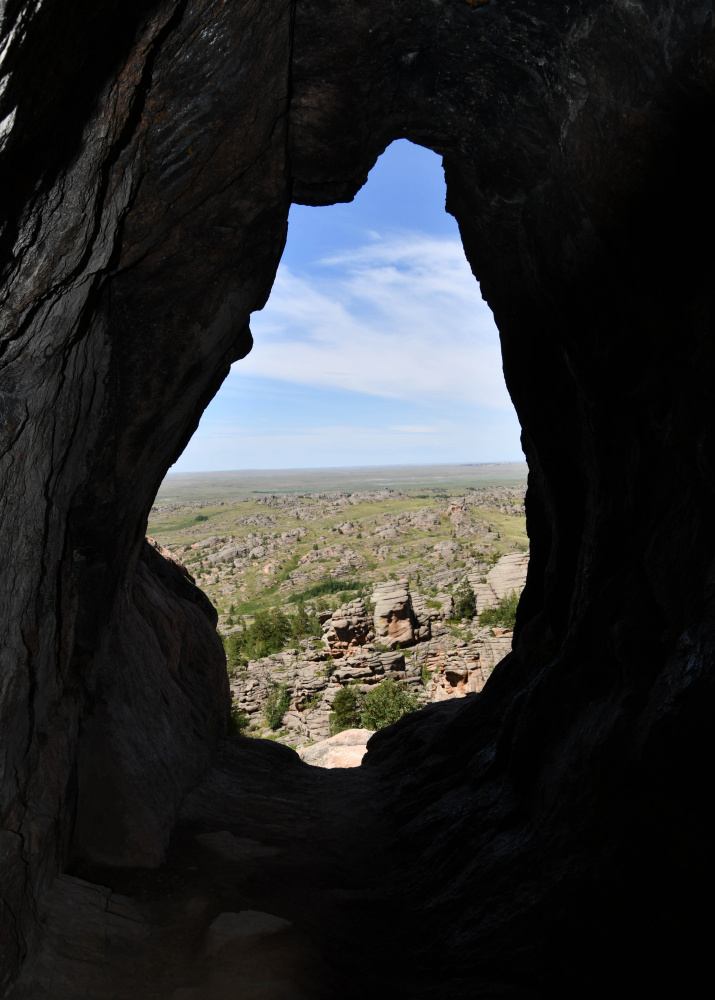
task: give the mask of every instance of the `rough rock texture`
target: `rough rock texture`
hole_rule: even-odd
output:
[[[330,656],[336,659],[349,656],[376,637],[372,624],[367,617],[365,603],[361,598],[348,603],[329,615],[321,615],[325,641],[328,647]]]
[[[375,604],[374,615],[374,626],[377,639],[389,647],[403,647],[412,645],[415,640],[416,619],[412,607],[407,579],[381,584],[376,588],[372,598]]]
[[[12,1000],[74,1000],[84,996],[167,1000],[331,1000],[343,996],[357,999],[356,982],[378,997],[387,963],[381,954],[380,933],[372,913],[384,913],[397,926],[386,885],[383,826],[378,813],[379,786],[362,768],[307,767],[291,750],[265,741],[232,740],[221,750],[208,777],[185,801],[163,866],[159,871],[82,866],[81,877],[60,875],[45,894],[39,915],[45,930],[40,950],[11,993]],[[371,956],[356,978],[354,944],[359,940]]]
[[[411,666],[419,669],[420,675],[427,672],[431,675],[426,685],[425,698],[427,702],[436,702],[480,692],[497,664],[512,651],[512,632],[507,630],[504,635],[495,635],[491,628],[474,628],[469,641],[454,639],[448,634],[434,639],[417,647]]]
[[[324,646],[317,640],[301,640],[295,648],[248,662],[245,668],[233,672],[230,679],[231,697],[236,708],[246,713],[254,733],[265,726],[266,701],[277,684],[284,685],[291,702],[278,729],[278,739],[294,747],[306,740],[324,740],[329,734],[329,719],[336,693],[344,686],[356,684],[362,693],[389,677],[407,683],[425,702],[440,701],[481,691],[496,664],[512,650],[512,631],[478,627],[478,619],[458,630],[445,627],[442,620],[452,611],[452,596],[446,593],[438,603],[410,589],[406,580],[398,585],[389,584],[375,592],[375,599],[385,594],[375,608],[375,629],[395,612],[410,618],[395,617],[401,627],[406,619],[413,624],[413,646],[407,653],[375,646],[373,628],[362,599],[354,600],[330,612],[321,613]],[[522,591],[519,576],[529,559],[519,553],[516,558],[506,554],[488,574],[496,573],[495,586]],[[498,596],[490,585],[480,585],[488,591],[490,606],[498,604]],[[384,609],[379,617],[377,607]]]
[[[318,205],[352,197],[386,143],[402,135],[443,154],[450,210],[458,218],[465,251],[500,327],[506,381],[519,415],[530,472],[527,511],[532,556],[512,652],[479,696],[435,706],[374,738],[367,760],[380,776],[403,847],[393,889],[413,897],[402,945],[413,995],[601,995],[617,980],[623,992],[697,991],[705,940],[699,919],[712,895],[706,815],[712,709],[715,421],[709,401],[715,377],[712,226],[714,14],[711,0],[581,0],[574,2],[423,0],[245,0],[15,1],[2,7],[1,353],[0,540],[3,555],[0,822],[2,983],[9,982],[38,936],[40,901],[67,858],[88,765],[77,743],[121,717],[114,734],[135,749],[149,744],[155,725],[150,712],[121,714],[122,704],[160,703],[155,671],[137,670],[126,649],[151,648],[163,626],[149,626],[130,594],[145,592],[138,559],[153,493],[229,368],[251,345],[247,317],[265,301],[283,244],[290,199]],[[80,823],[82,852],[157,858],[180,791],[196,780],[216,722],[200,711],[184,744],[186,718],[162,715],[170,731],[130,776],[139,825],[141,848],[106,842],[103,828]],[[176,782],[155,808],[152,795],[170,770]],[[199,704],[209,703],[214,680],[207,676]]]
[[[246,668],[233,674],[230,681],[231,694],[235,707],[248,715],[249,723],[256,729],[264,727],[266,700],[277,683],[284,684],[291,701],[279,730],[281,740],[294,745],[309,740],[323,740],[329,735],[329,719],[335,696],[342,686],[357,684],[360,691],[365,691],[389,677],[421,688],[420,669],[415,659],[406,663],[404,654],[399,651],[380,652],[371,647],[352,651],[350,655],[330,664],[324,652],[314,653],[306,641],[301,649],[289,650],[249,662]]]
[[[476,601],[476,611],[478,616],[484,609],[497,607],[500,599],[506,597],[513,591],[520,595],[523,590],[526,582],[529,559],[529,552],[504,555],[494,567],[484,576],[480,573],[469,574],[468,579],[474,593]]]
[[[342,768],[359,766],[366,752],[366,744],[374,732],[370,730],[360,729],[349,729],[344,731],[304,749],[299,751],[300,758],[308,764],[325,768]]]
[[[162,861],[177,809],[185,792],[205,773],[225,731],[231,702],[223,648],[216,631],[217,613],[208,598],[191,581],[184,568],[168,561],[148,540],[144,544],[126,606],[120,608],[122,627],[111,627],[93,661],[92,685],[97,694],[91,715],[81,724],[77,755],[78,785],[71,851],[74,863],[81,861],[128,866],[152,866]]]

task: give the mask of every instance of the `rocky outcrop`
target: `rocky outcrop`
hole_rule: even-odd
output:
[[[410,599],[408,581],[404,579],[399,581],[389,582],[379,585],[375,590],[372,597],[375,605],[374,614],[374,624],[376,639],[390,647],[404,647],[412,645],[415,640],[415,631],[417,624]]]
[[[341,607],[331,614],[325,613],[321,615],[325,641],[328,647],[330,656],[336,659],[352,655],[357,650],[375,638],[375,631],[372,624],[367,615],[364,601],[359,598]]]
[[[249,316],[265,302],[283,248],[290,200],[316,205],[351,199],[390,140],[403,136],[439,151],[466,254],[500,328],[505,379],[519,416],[530,475],[526,508],[532,555],[511,653],[480,695],[438,704],[373,738],[367,759],[392,813],[390,834],[402,847],[390,890],[410,901],[405,922],[392,922],[392,954],[406,957],[398,982],[411,996],[495,994],[604,995],[616,980],[624,993],[697,993],[705,968],[700,916],[709,905],[708,783],[712,710],[715,418],[709,403],[713,381],[712,199],[715,56],[712,0],[585,0],[569,3],[378,0],[339,5],[322,0],[158,0],[152,3],[16,1],[2,11],[1,356],[0,508],[3,768],[0,778],[3,987],[38,941],[40,902],[66,859],[83,786],[101,791],[89,747],[106,747],[104,719],[129,752],[107,745],[113,783],[130,811],[122,826],[80,821],[82,851],[114,858],[159,858],[182,790],[198,778],[216,737],[217,680],[164,652],[175,627],[188,654],[192,639],[161,607],[138,559],[157,484],[180,453],[232,363],[250,348]],[[191,622],[206,616],[192,600],[173,593],[167,601]]]
[[[375,630],[368,616],[363,599],[357,599],[329,612],[322,612],[323,645],[313,640],[302,640],[297,648],[249,662],[246,668],[235,672],[230,681],[234,706],[249,716],[250,724],[257,729],[264,726],[267,699],[278,683],[284,685],[291,702],[279,728],[280,740],[293,746],[307,740],[323,740],[329,735],[329,719],[336,693],[344,685],[355,685],[362,694],[389,676],[414,688],[425,703],[463,697],[480,692],[497,663],[512,650],[512,630],[479,628],[477,620],[457,634],[443,623],[453,610],[452,594],[446,593],[434,600],[418,592],[412,594],[407,580],[383,585],[375,591]],[[405,641],[406,653],[401,650],[386,651],[374,633],[387,616],[406,614],[412,627],[412,642]],[[519,587],[519,576],[529,558],[521,554],[504,556],[494,568],[496,585],[506,593]],[[499,599],[491,587],[495,605]]]
[[[356,650],[334,662],[323,653],[317,654],[311,650],[310,643],[306,641],[300,648],[249,662],[246,668],[235,673],[230,682],[234,706],[248,715],[250,724],[257,728],[265,727],[266,700],[278,684],[284,685],[291,701],[279,729],[282,741],[296,745],[309,740],[322,740],[329,736],[329,719],[335,696],[342,686],[355,683],[359,692],[365,692],[388,677],[417,686],[421,686],[420,671],[415,660],[407,662],[401,651],[380,652],[372,646]]]
[[[428,678],[425,689],[425,699],[430,702],[438,702],[480,692],[497,664],[512,651],[512,632],[508,631],[502,635],[495,635],[492,629],[475,629],[468,639],[456,639],[446,634],[415,649],[415,663],[419,665],[422,677],[426,673]]]
[[[529,552],[508,554],[502,557],[484,577],[480,572],[470,573],[468,577],[469,583],[475,595],[477,616],[484,610],[497,607],[501,599],[515,591],[520,596],[526,583],[529,560]]]

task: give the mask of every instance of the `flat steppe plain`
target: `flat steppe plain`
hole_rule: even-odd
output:
[[[447,586],[495,555],[528,548],[523,504],[527,468],[523,463],[480,465],[320,470],[290,470],[179,474],[166,477],[151,513],[147,533],[183,560],[223,616],[287,604],[321,582],[337,581],[360,590],[391,578],[406,578],[426,591]],[[224,560],[218,555],[229,545],[243,547],[245,554]]]
[[[450,488],[483,485],[525,485],[528,468],[524,462],[449,465],[336,468],[272,470],[249,470],[183,473],[168,473],[157,494],[157,504],[169,501],[195,501],[222,500],[230,497],[269,493],[340,491],[371,491],[388,487],[394,489]]]

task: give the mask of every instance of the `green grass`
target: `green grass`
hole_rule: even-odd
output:
[[[309,496],[300,499],[300,512],[312,513],[313,521],[295,515],[299,509],[259,503],[260,493],[243,503],[213,503],[203,508],[187,507],[151,513],[148,532],[174,550],[183,545],[188,550],[179,556],[196,576],[202,559],[205,574],[198,583],[223,613],[233,604],[235,615],[254,615],[271,607],[287,609],[302,601],[345,601],[359,595],[369,597],[376,582],[403,574],[406,561],[419,566],[425,592],[431,591],[429,576],[434,570],[456,563],[429,561],[433,544],[452,537],[452,525],[443,513],[448,496],[464,495],[464,489],[454,488],[438,494],[422,488],[417,492],[408,492],[403,498],[369,499],[334,510],[328,501]],[[487,559],[496,548],[500,552],[523,550],[527,543],[524,516],[502,515],[494,507],[469,508],[476,535],[459,540],[463,547],[455,560],[461,564],[468,556]],[[238,544],[249,535],[275,547],[265,557],[233,570],[221,581],[208,560],[217,550],[189,550],[189,546],[210,536],[231,537]],[[428,531],[411,525],[396,539],[383,540],[373,533],[394,516],[408,514],[426,508],[440,515],[440,524]],[[331,577],[340,556],[329,557],[324,554],[333,545],[344,545],[357,555],[361,563],[354,567],[355,577]],[[316,548],[322,553],[320,561],[299,565],[301,555]],[[297,529],[304,533],[300,539],[282,543],[280,533]],[[304,573],[308,579],[297,579],[294,589],[279,591],[285,581]],[[332,529],[346,521],[354,522],[354,530],[340,534]],[[492,525],[500,540],[486,540],[483,532],[486,525]],[[275,564],[275,572],[266,574],[262,571],[269,560]],[[378,554],[378,547],[388,545],[387,558]],[[196,522],[197,516],[206,516],[208,521]]]

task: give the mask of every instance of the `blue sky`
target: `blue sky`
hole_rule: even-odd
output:
[[[267,307],[251,316],[254,350],[235,366],[203,416],[194,436],[171,472],[503,461],[523,461],[516,415],[503,382],[497,330],[466,261],[455,220],[444,211],[445,183],[440,159],[431,152],[401,139],[386,150],[352,203],[320,208],[293,205],[290,215],[287,245]]]

